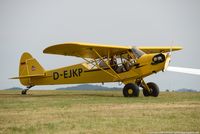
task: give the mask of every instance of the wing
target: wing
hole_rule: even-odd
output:
[[[139,49],[148,54],[151,53],[161,53],[162,52],[163,53],[173,51],[177,51],[182,49],[182,47],[178,46],[159,46],[161,47],[154,46],[152,47],[148,46],[142,46],[140,47],[136,47]]]
[[[133,47],[125,46],[121,46],[103,45],[98,44],[82,43],[62,43],[64,44],[59,44],[51,46],[45,49],[44,49],[43,53],[52,54],[62,55],[69,56],[73,56],[85,58],[91,58],[95,59],[98,58],[97,54],[92,50],[95,50],[100,55],[103,57],[108,55],[108,52],[110,56],[120,53],[124,52],[132,48]]]

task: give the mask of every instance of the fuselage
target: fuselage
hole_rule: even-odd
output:
[[[87,83],[118,82],[122,82],[125,84],[130,83],[134,83],[136,79],[143,78],[150,75],[154,73],[156,73],[164,69],[166,56],[167,54],[158,54],[153,53],[155,54],[145,54],[135,61],[128,71],[119,72],[115,72],[110,68],[106,68],[102,69],[98,68],[93,68],[89,67],[89,63],[85,62],[78,64],[64,67],[56,69],[50,70],[45,71],[45,77],[34,78],[30,78],[31,85],[47,85],[68,84],[74,84]],[[160,61],[154,61],[159,55],[163,55],[160,57],[165,58]]]

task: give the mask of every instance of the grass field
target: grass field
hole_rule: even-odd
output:
[[[152,97],[143,97],[142,93],[139,98],[123,98],[120,91],[46,91],[38,91],[30,90],[27,95],[20,95],[20,91],[1,90],[0,93],[0,133],[4,134],[9,133],[17,133],[21,134],[30,133],[57,133],[86,134],[90,133],[94,134],[115,133],[141,133],[164,132],[200,132],[200,93],[187,93],[165,92],[161,92],[159,97],[156,98]]]

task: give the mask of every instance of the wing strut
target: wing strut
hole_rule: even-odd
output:
[[[90,63],[103,71],[111,76],[115,78],[118,78],[116,76],[107,71],[100,67],[95,59],[94,59],[93,63],[94,62],[96,63],[94,64],[90,61],[84,58],[83,58],[86,62]]]
[[[93,52],[108,66],[114,74],[114,75],[108,72],[108,71],[105,71],[103,68],[100,67],[96,61],[95,59],[96,66],[102,70],[108,73],[116,78],[116,76],[117,76],[117,78],[119,78],[121,80],[120,76],[112,68],[107,62],[104,61],[103,57],[95,49],[92,49]],[[117,75],[115,76],[115,75]],[[108,54],[109,54],[109,53]]]

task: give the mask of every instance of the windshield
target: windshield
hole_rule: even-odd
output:
[[[142,50],[137,49],[137,48],[134,47],[131,49],[133,53],[136,58],[140,58],[141,56],[145,54]]]

